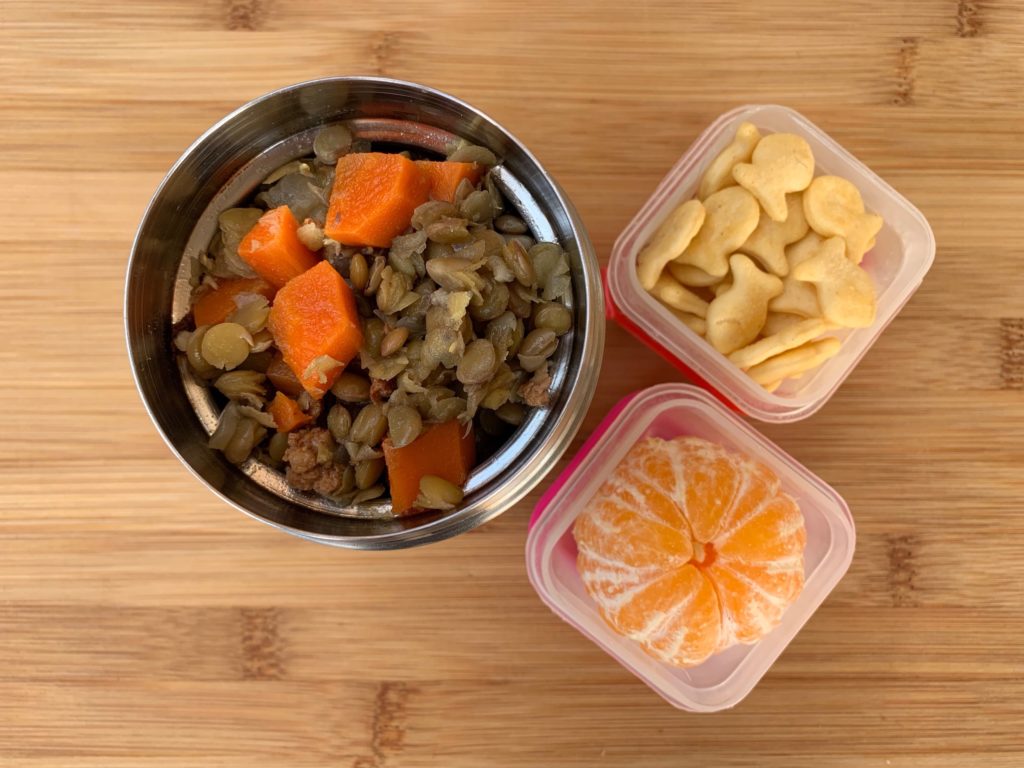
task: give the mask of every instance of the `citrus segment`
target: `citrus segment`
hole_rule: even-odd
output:
[[[659,571],[684,566],[693,556],[692,540],[686,532],[647,517],[636,515],[627,507],[605,502],[600,516],[593,516],[579,522],[579,530],[582,536],[599,540],[610,534],[615,534],[602,550],[599,557],[618,568],[629,569],[655,569]],[[580,549],[581,556],[588,552],[584,544]],[[595,530],[589,531],[592,526]]]
[[[736,458],[712,444],[685,443],[676,448],[676,455],[681,465],[680,485],[684,499],[683,510],[698,541],[710,541],[718,534],[723,523],[724,515],[738,492],[741,478],[737,468]]]

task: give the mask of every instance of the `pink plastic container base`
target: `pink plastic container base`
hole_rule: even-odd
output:
[[[788,422],[806,418],[823,406],[917,289],[934,260],[935,240],[927,221],[918,209],[817,127],[792,109],[774,105],[744,106],[723,115],[705,131],[674,166],[615,243],[605,276],[609,315],[668,360],[742,413],[765,422]],[[694,195],[706,165],[733,139],[738,125],[746,120],[756,125],[763,133],[790,132],[803,136],[812,148],[816,163],[815,175],[836,174],[849,180],[860,190],[867,209],[880,214],[886,222],[862,265],[874,279],[878,296],[877,320],[868,328],[834,332],[844,340],[839,353],[810,374],[788,381],[770,394],[681,322],[640,287],[635,271],[636,255],[670,211]]]
[[[855,537],[854,524],[846,503],[834,489],[818,478],[701,389],[685,384],[662,384],[627,397],[608,414],[571,463],[540,500],[533,515],[526,547],[527,572],[535,589],[550,609],[584,634],[673,705],[684,710],[710,712],[734,706],[749,693],[846,572],[853,556]],[[599,615],[595,604],[586,592],[576,569],[577,552],[572,533],[573,521],[635,442],[650,435],[667,439],[692,434],[760,460],[778,474],[784,490],[796,499],[804,515],[807,534],[804,589],[776,629],[755,644],[734,646],[689,669],[678,669],[649,656],[635,642],[613,631]]]

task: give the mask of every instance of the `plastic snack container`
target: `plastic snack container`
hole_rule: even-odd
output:
[[[606,293],[609,315],[681,370],[732,407],[749,416],[767,422],[791,422],[808,417],[824,405],[919,286],[934,260],[935,242],[931,227],[918,209],[816,126],[793,110],[775,104],[740,107],[719,117],[694,143],[670,171],[615,243],[606,274]],[[815,175],[833,174],[846,178],[859,189],[867,209],[881,215],[885,221],[875,246],[861,262],[875,282],[878,298],[877,318],[869,328],[834,332],[844,341],[839,354],[799,379],[789,379],[773,393],[769,393],[694,332],[683,325],[641,287],[634,272],[637,254],[670,211],[694,195],[706,165],[732,140],[740,123],[748,120],[764,133],[789,132],[802,136],[810,143],[816,162]]]
[[[736,705],[751,690],[844,575],[852,559],[855,540],[854,524],[848,508],[839,494],[703,390],[686,384],[661,384],[627,397],[614,407],[538,503],[533,516],[526,546],[527,571],[534,588],[552,611],[579,630],[677,708],[693,711],[716,711]],[[577,573],[573,523],[606,478],[638,440],[653,436],[668,439],[682,435],[697,436],[743,453],[769,466],[780,478],[783,490],[795,498],[804,516],[807,534],[804,589],[774,630],[755,644],[734,646],[689,669],[676,668],[646,654],[637,643],[613,631],[600,616]]]

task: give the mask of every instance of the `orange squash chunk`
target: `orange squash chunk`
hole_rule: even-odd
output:
[[[475,442],[471,429],[468,435],[465,427],[457,419],[428,427],[416,440],[401,448],[393,448],[390,439],[385,439],[383,445],[391,493],[393,512],[397,515],[407,514],[414,509],[421,479],[426,475],[433,475],[460,486],[464,485],[475,462]]]
[[[408,229],[415,208],[428,200],[430,181],[417,164],[402,155],[381,153],[355,153],[341,157],[337,164],[324,231],[327,236],[346,245],[360,246],[389,247],[393,238]]]
[[[237,298],[244,294],[258,294],[263,296],[269,301],[274,297],[274,288],[262,279],[255,278],[220,279],[217,288],[202,294],[193,304],[193,315],[196,326],[213,325],[223,322],[238,309]]]
[[[279,289],[290,280],[316,265],[320,260],[318,256],[303,245],[297,235],[298,224],[288,206],[284,205],[269,211],[263,215],[241,241],[238,250],[239,256],[248,264],[267,282]]]
[[[294,278],[278,291],[268,319],[268,326],[285,362],[312,397],[319,399],[324,395],[348,363],[358,352],[363,338],[354,297],[346,282],[328,262],[322,260],[314,267]]]
[[[456,190],[463,179],[467,179],[474,185],[478,183],[484,172],[484,167],[476,163],[449,161],[438,162],[434,161],[416,161],[417,166],[422,170],[430,181],[429,197],[435,200],[450,202],[454,202]]]
[[[314,420],[312,416],[303,412],[296,401],[279,391],[266,409],[274,420],[278,432],[287,433],[301,426],[311,423]]]

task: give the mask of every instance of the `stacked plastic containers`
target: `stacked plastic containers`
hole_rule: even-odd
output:
[[[935,241],[927,221],[915,207],[818,128],[793,110],[771,104],[739,108],[715,120],[674,166],[616,242],[605,276],[609,315],[707,390],[683,384],[662,384],[626,398],[610,412],[536,506],[527,543],[527,573],[540,596],[553,611],[595,642],[672,704],[691,711],[713,711],[733,706],[748,694],[846,572],[853,555],[855,539],[853,520],[841,495],[749,426],[736,412],[767,422],[790,422],[811,416],[830,398],[921,283],[934,258]],[[877,319],[870,327],[838,333],[844,342],[838,354],[814,371],[769,393],[682,323],[641,288],[635,273],[636,255],[669,212],[694,195],[705,167],[732,139],[740,122],[751,122],[763,133],[791,132],[806,138],[814,153],[817,175],[835,174],[856,184],[868,209],[883,216],[885,223],[861,266],[872,276],[878,295]],[[804,515],[807,535],[804,590],[775,629],[756,644],[735,646],[690,669],[676,668],[650,657],[634,642],[614,632],[600,617],[577,572],[572,523],[635,442],[653,436],[668,439],[683,435],[697,436],[749,455],[771,467],[781,479],[783,489],[797,500]]]

